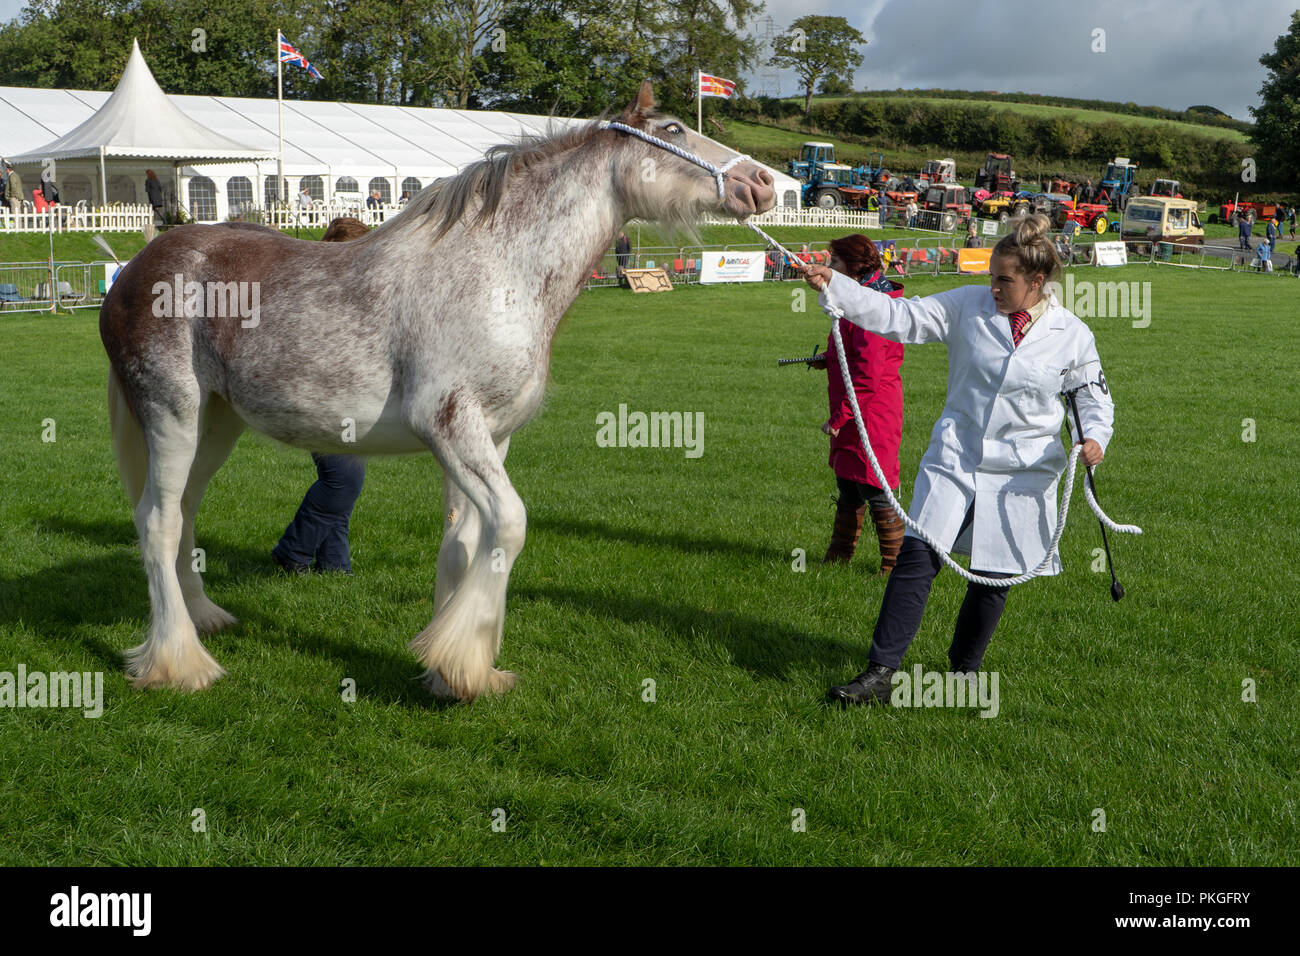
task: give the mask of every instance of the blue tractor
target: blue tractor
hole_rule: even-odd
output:
[[[871,153],[867,164],[851,167],[836,162],[834,144],[810,141],[803,144],[799,159],[791,160],[788,165],[788,173],[802,183],[802,205],[830,209],[840,205],[864,207],[872,188],[880,178],[888,178],[888,170],[883,169],[883,156],[878,152]]]
[[[1108,164],[1097,188],[1095,202],[1107,204],[1113,209],[1123,210],[1130,199],[1140,195],[1140,190],[1137,182],[1138,164],[1129,162],[1128,158],[1118,157]]]

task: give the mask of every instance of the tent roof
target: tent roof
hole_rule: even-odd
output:
[[[190,163],[244,161],[264,158],[269,154],[210,130],[180,110],[160,88],[144,60],[136,41],[127,65],[115,90],[99,108],[79,125],[43,146],[9,158],[14,163],[91,157],[136,158]]]

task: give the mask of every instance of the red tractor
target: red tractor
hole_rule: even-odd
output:
[[[1101,204],[1075,202],[1072,208],[1061,204],[1057,206],[1055,218],[1056,227],[1061,227],[1068,221],[1073,221],[1079,224],[1081,228],[1093,230],[1097,235],[1103,235],[1117,227],[1119,221],[1110,214],[1109,205]]]
[[[1235,223],[1239,216],[1243,217],[1252,224],[1261,217],[1266,221],[1276,217],[1278,208],[1276,203],[1266,202],[1251,202],[1241,201],[1224,203],[1220,208],[1220,222],[1230,224]]]

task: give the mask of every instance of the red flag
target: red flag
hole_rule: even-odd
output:
[[[699,73],[699,93],[701,97],[710,96],[730,99],[735,87],[735,81],[707,74]]]

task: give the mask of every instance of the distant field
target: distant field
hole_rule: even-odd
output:
[[[1169,127],[1181,134],[1214,139],[1227,139],[1241,144],[1247,141],[1246,135],[1237,130],[1129,114],[1069,107],[972,99],[949,99],[937,97],[924,97],[891,96],[880,100],[885,102],[924,103],[932,106],[941,105],[984,107],[997,111],[1009,111],[1036,117],[1059,117],[1083,123],[1098,123],[1107,121],[1146,126],[1156,125]],[[858,96],[836,97],[814,97],[814,103],[870,99],[870,94]],[[802,105],[803,97],[789,97],[787,101]]]

